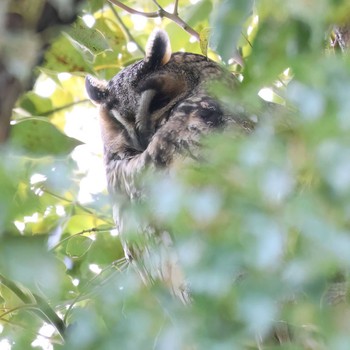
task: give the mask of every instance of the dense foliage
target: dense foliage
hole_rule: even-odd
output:
[[[0,349],[28,349],[35,346],[44,349],[188,349],[265,349],[277,346],[272,335],[276,330],[278,339],[290,332],[293,344],[280,345],[285,349],[348,349],[350,314],[347,305],[347,277],[350,264],[350,97],[350,59],[330,45],[332,25],[350,18],[350,6],[346,0],[284,1],[204,0],[179,2],[179,15],[171,19],[132,14],[104,0],[85,2],[81,16],[54,41],[46,54],[33,90],[23,95],[14,108],[10,143],[1,149],[0,180]],[[125,66],[142,57],[148,35],[155,26],[162,26],[169,34],[173,49],[207,54],[242,77],[242,82],[235,95],[219,86],[213,86],[213,91],[232,106],[244,106],[247,114],[258,118],[257,129],[245,137],[228,132],[203,140],[204,164],[179,164],[171,176],[153,175],[147,182],[148,199],[133,214],[135,221],[146,216],[174,232],[180,258],[190,284],[194,303],[186,308],[160,285],[145,287],[136,273],[126,265],[111,217],[111,209],[105,187],[96,111],[84,93],[84,77],[87,72],[107,80]],[[148,14],[159,10],[155,1],[123,1],[132,9]],[[158,4],[169,14],[177,1],[162,0]],[[193,28],[200,40],[181,28],[179,19]],[[268,107],[261,97],[275,103]],[[245,61],[243,68],[236,62]]]

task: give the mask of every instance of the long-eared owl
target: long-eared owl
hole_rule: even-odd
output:
[[[126,256],[136,267],[145,282],[160,279],[178,296],[185,302],[189,301],[188,291],[175,253],[172,247],[172,237],[168,232],[146,225],[139,230],[152,244],[140,247],[134,242],[130,243],[124,234],[123,215],[121,203],[117,199],[120,194],[126,194],[130,200],[139,200],[142,190],[135,184],[135,179],[146,168],[162,169],[171,167],[175,159],[183,157],[195,157],[201,136],[215,130],[223,128],[229,124],[244,131],[249,131],[253,125],[238,113],[232,112],[209,93],[209,83],[216,80],[221,81],[234,91],[237,82],[234,76],[225,70],[218,64],[204,56],[185,52],[171,53],[168,35],[162,30],[155,30],[147,42],[145,58],[122,70],[108,82],[102,81],[90,76],[86,77],[86,90],[91,100],[99,106],[100,123],[104,148],[104,155],[108,189],[114,201],[114,218],[120,233]]]

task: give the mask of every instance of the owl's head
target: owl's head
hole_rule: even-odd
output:
[[[125,134],[133,148],[138,151],[145,149],[159,122],[182,96],[187,86],[184,76],[178,73],[173,64],[168,65],[171,58],[171,50],[169,38],[165,31],[157,29],[151,35],[147,43],[145,57],[134,64],[125,68],[108,82],[100,80],[89,75],[86,78],[86,90],[90,98],[95,104],[100,105],[102,110],[112,118],[115,128],[119,125],[120,129],[126,131]]]
[[[90,75],[86,76],[85,83],[86,91],[92,102],[98,105],[105,104],[109,110],[117,109],[129,122],[135,115],[135,111],[138,107],[137,102],[140,96],[147,87],[144,86],[145,78],[158,70],[162,66],[169,62],[171,55],[171,50],[169,38],[166,32],[157,28],[152,33],[148,40],[146,47],[146,53],[144,58],[132,65],[127,67],[121,71],[108,82],[96,78]]]
[[[171,50],[169,38],[166,32],[157,28],[152,33],[148,40],[146,47],[146,53],[144,59],[124,69],[109,82],[102,80],[100,80],[90,75],[87,76],[85,83],[87,93],[90,99],[96,104],[100,104],[105,103],[112,98],[116,99],[118,95],[122,93],[121,89],[131,85],[136,88],[142,81],[145,75],[153,72],[168,62],[171,56]],[[115,92],[114,89],[120,89]],[[120,102],[116,100],[112,102]]]

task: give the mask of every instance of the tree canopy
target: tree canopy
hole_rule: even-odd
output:
[[[347,277],[350,264],[350,97],[350,62],[346,29],[350,15],[350,6],[347,0],[290,1],[188,0],[131,1],[105,0],[70,1],[49,1],[59,14],[79,3],[75,22],[58,29],[59,35],[52,38],[50,25],[43,31],[6,32],[0,13],[0,65],[20,80],[33,81],[32,88],[21,94],[13,109],[9,139],[1,146],[0,181],[0,349],[166,349],[273,349],[281,342],[280,349],[347,349],[350,340]],[[147,200],[134,208],[132,214],[135,221],[148,217],[172,231],[176,239],[176,246],[193,295],[193,305],[185,307],[160,285],[145,286],[135,272],[128,267],[112,219],[110,203],[106,192],[96,109],[87,99],[84,89],[84,78],[87,73],[108,80],[123,68],[143,57],[145,43],[154,27],[163,27],[169,34],[173,51],[182,50],[207,55],[233,72],[242,81],[235,94],[219,85],[212,86],[213,93],[234,108],[239,105],[257,122],[255,131],[246,137],[227,132],[203,138],[204,163],[178,165],[171,177],[158,174],[146,177]],[[23,9],[9,1],[0,6],[22,16]],[[40,47],[45,48],[43,58],[29,56]],[[50,46],[36,43],[37,34],[50,41]],[[293,336],[290,342],[272,338],[277,328],[277,338]],[[24,42],[26,35],[35,35]]]

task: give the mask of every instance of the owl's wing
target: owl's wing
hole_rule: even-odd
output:
[[[200,137],[226,125],[228,116],[219,105],[217,101],[204,94],[197,94],[184,100],[175,107],[166,123],[158,129],[151,139],[145,151],[127,159],[111,161],[107,164],[107,174],[110,191],[122,191],[133,200],[139,200],[143,193],[142,188],[138,188],[138,177],[147,168],[154,168],[152,170],[169,169],[177,158],[198,158],[200,154]],[[160,280],[181,300],[185,303],[190,303],[190,298],[186,281],[177,256],[172,237],[169,232],[157,228],[146,223],[139,223],[137,227],[126,227],[134,224],[134,218],[128,218],[127,212],[121,207],[118,200],[114,200],[114,218],[119,227],[120,235],[126,256],[139,273],[145,283],[152,283]],[[139,233],[139,239],[130,236],[130,231]],[[248,126],[235,119],[240,128],[244,129]],[[231,119],[236,117],[230,115]]]
[[[116,223],[120,224],[120,238],[128,261],[141,277],[142,281],[147,285],[152,285],[158,282],[162,283],[175,296],[185,304],[189,304],[191,300],[187,284],[174,244],[173,238],[169,232],[160,229],[148,224],[138,223],[137,229],[128,227],[131,221],[134,226],[135,221],[119,208],[118,204],[114,204],[114,210],[113,215]]]

